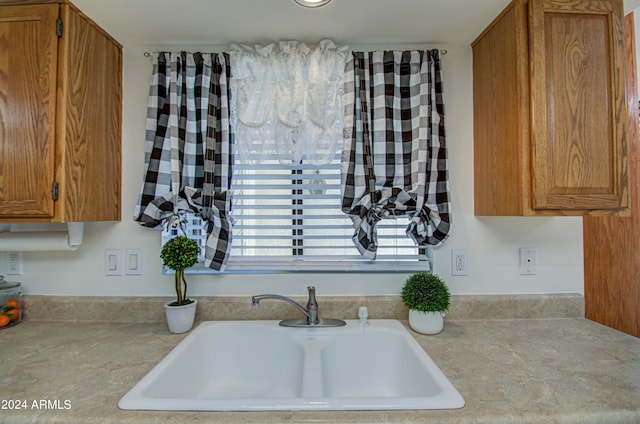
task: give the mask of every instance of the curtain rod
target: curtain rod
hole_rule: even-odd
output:
[[[148,51],[146,51],[142,54],[146,57],[151,57],[153,53]],[[441,49],[443,50],[439,50],[439,51],[441,55],[445,55],[449,52],[445,49]]]

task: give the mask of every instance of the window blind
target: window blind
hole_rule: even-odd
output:
[[[233,224],[232,248],[226,272],[276,271],[313,271],[318,272],[373,271],[377,272],[430,270],[430,251],[428,247],[416,247],[413,242],[405,233],[408,221],[404,216],[382,220],[378,225],[378,236],[379,246],[375,261],[363,259],[351,240],[354,232],[351,220],[341,210],[341,197],[340,186],[341,170],[340,155],[336,154],[334,160],[324,165],[313,165],[304,161],[294,166],[280,163],[277,158],[266,158],[259,164],[235,163],[232,187],[233,197],[232,215]],[[204,244],[206,234],[197,216],[190,216],[186,228],[165,232],[164,240],[176,235],[181,231]],[[195,273],[216,272],[199,266],[190,271]]]

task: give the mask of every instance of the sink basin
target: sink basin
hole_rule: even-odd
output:
[[[376,328],[375,331],[356,331],[351,334],[338,334],[322,349],[322,363],[324,390],[324,395],[329,398],[435,398],[441,393],[442,389],[437,376],[432,375],[432,363],[422,348],[411,343],[414,340],[406,340],[402,331],[386,328]]]
[[[339,328],[281,328],[276,321],[213,321],[200,324],[118,402],[120,409],[157,410],[251,411],[264,410],[381,410],[404,409],[446,409],[464,407],[464,399],[400,322],[393,320],[371,320],[365,328],[354,320]]]

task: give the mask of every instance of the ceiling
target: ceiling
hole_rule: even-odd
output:
[[[379,45],[408,44],[469,44],[499,13],[510,0],[332,0],[328,5],[314,9],[302,7],[290,0],[70,0],[125,46],[166,45],[216,45],[232,43],[259,44],[284,40],[296,40],[311,43],[327,38],[338,44],[375,44]]]

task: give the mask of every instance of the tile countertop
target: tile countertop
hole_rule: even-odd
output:
[[[0,331],[0,421],[5,424],[32,422],[91,423],[209,422],[224,423],[303,423],[307,422],[362,423],[640,423],[640,340],[581,318],[540,318],[534,319],[449,319],[440,335],[428,336],[412,333],[466,400],[466,407],[455,410],[395,411],[207,412],[123,411],[117,408],[117,401],[130,389],[185,336],[168,334],[165,323],[60,321],[27,320],[15,327]]]

